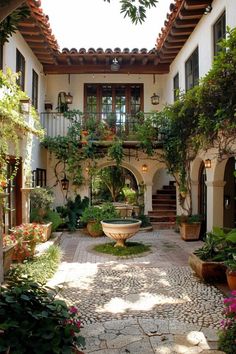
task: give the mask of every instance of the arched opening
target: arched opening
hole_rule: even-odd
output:
[[[91,181],[91,194],[92,204],[98,204],[105,201],[108,202],[119,202],[130,203],[132,204],[137,203],[139,189],[137,181],[133,173],[125,167],[117,166],[111,165],[113,166],[106,166],[99,169],[93,174]]]
[[[235,228],[236,226],[236,180],[234,175],[235,167],[235,157],[230,157],[232,158],[229,158],[226,164],[224,176],[225,185],[224,188],[224,201],[223,199],[224,207],[224,215],[223,224],[225,228]]]

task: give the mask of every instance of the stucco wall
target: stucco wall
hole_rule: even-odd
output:
[[[40,112],[44,110],[45,90],[45,77],[42,66],[31,50],[28,46],[19,32],[17,32],[10,38],[9,42],[4,44],[3,55],[3,71],[5,72],[8,67],[14,72],[16,71],[16,49],[18,49],[25,58],[25,92],[31,99],[32,95],[32,70],[33,68],[38,75],[39,80],[38,95],[38,111]],[[33,140],[33,151],[32,155],[31,164],[32,170],[36,168],[46,168],[46,156],[40,152],[39,141],[35,137]]]
[[[236,26],[236,4],[235,0],[215,0],[212,4],[212,9],[211,13],[204,15],[195,29],[173,62],[170,67],[170,73],[165,76],[162,89],[163,93],[163,101],[167,103],[173,103],[173,79],[176,74],[179,73],[179,81],[180,91],[185,91],[185,62],[196,48],[198,45],[199,51],[199,76],[202,77],[208,72],[211,67],[214,56],[213,51],[213,26],[222,13],[226,10],[226,24],[232,28]]]

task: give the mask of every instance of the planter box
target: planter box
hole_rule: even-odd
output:
[[[9,272],[11,264],[12,264],[12,260],[14,251],[14,245],[12,245],[3,248],[3,271],[5,276],[8,272]]]
[[[45,242],[50,238],[52,230],[52,222],[50,222],[46,224],[40,224],[40,225],[43,229],[43,242]]]
[[[226,273],[228,286],[229,286],[230,290],[236,290],[236,271],[234,271],[227,269]]]
[[[226,266],[222,263],[219,262],[203,261],[200,258],[193,254],[191,254],[188,261],[190,266],[195,272],[199,277],[207,282],[226,282]]]
[[[200,235],[201,223],[199,222],[195,222],[197,223],[190,223],[192,224],[185,223],[181,223],[179,226],[180,234],[182,239],[186,241],[197,240],[198,240]]]

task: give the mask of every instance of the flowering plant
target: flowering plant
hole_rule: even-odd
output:
[[[18,242],[17,241],[14,235],[13,234],[7,235],[9,234],[3,234],[3,247],[12,246],[10,245],[14,245]]]
[[[232,354],[236,353],[236,290],[235,290],[231,292],[231,296],[228,298],[224,299],[224,303],[225,307],[224,312],[223,311],[225,317],[226,318],[221,321],[221,330],[219,334],[219,349],[223,351],[227,354]]]
[[[44,230],[43,229],[41,225],[33,223],[24,223],[26,224],[22,224],[11,229],[11,235],[16,239],[18,243],[22,243],[22,241],[36,242],[42,242],[44,238],[43,233]]]

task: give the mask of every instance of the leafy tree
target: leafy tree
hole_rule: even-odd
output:
[[[120,194],[123,187],[125,183],[125,180],[124,169],[120,167],[116,166],[110,166],[102,169],[98,172],[96,177],[94,177],[94,179],[96,187],[100,190],[104,190],[104,191],[108,190],[111,196],[113,202],[117,201],[117,199]]]
[[[156,7],[158,0],[120,0],[121,8],[120,12],[124,14],[124,17],[129,17],[134,24],[141,23],[145,22],[146,16],[146,9],[148,9],[152,7]],[[110,0],[104,0],[105,2],[109,2],[110,4]]]

